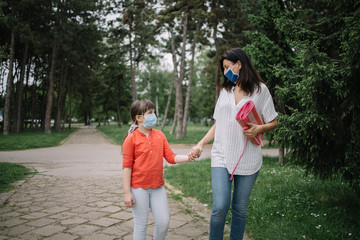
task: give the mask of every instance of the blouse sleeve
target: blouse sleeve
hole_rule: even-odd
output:
[[[125,140],[123,143],[122,151],[123,155],[123,168],[131,168],[133,167],[134,159],[134,151],[133,136],[131,135],[129,135]]]
[[[270,122],[276,118],[278,114],[275,109],[272,97],[267,87],[265,85],[265,89],[263,89],[265,95],[264,98],[264,104],[262,110],[262,116],[265,123],[266,123]]]
[[[163,145],[164,143],[163,148],[163,155],[167,162],[171,164],[175,164],[175,160],[174,159],[176,155],[171,149],[167,140],[164,134],[162,132],[163,136],[163,140],[164,138]]]
[[[218,114],[219,110],[220,100],[221,99],[222,91],[220,91],[219,98],[218,96],[217,102],[215,106],[213,117],[213,119],[217,120],[219,113]]]

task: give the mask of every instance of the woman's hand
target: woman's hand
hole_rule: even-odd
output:
[[[247,123],[249,127],[250,128],[244,129],[243,128],[243,133],[246,137],[251,138],[255,138],[258,134],[262,133],[261,125],[257,125],[252,123]]]
[[[131,192],[129,193],[125,193],[124,202],[127,208],[128,207],[130,208],[134,206],[135,202],[135,200]]]
[[[275,119],[265,124],[261,125],[257,125],[252,123],[248,123],[249,128],[247,129],[243,129],[243,133],[246,137],[250,138],[254,138],[259,134],[267,132],[276,128],[277,126],[277,122],[276,117]]]
[[[198,143],[197,145],[192,148],[191,149],[189,155],[192,159],[194,159],[200,157],[200,154],[201,156],[203,150],[202,145]]]

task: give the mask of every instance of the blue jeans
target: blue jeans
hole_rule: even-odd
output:
[[[213,199],[213,204],[210,222],[210,231],[209,240],[222,240],[226,217],[230,206],[232,185],[232,181],[230,179],[231,175],[226,168],[215,167],[211,168]],[[231,223],[230,240],[239,240],[243,239],[244,232],[245,228],[247,208],[251,192],[259,172],[254,173],[256,174],[246,176],[244,175],[234,175],[234,187],[232,203],[232,214]]]

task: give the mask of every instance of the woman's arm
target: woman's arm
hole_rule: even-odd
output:
[[[124,197],[124,202],[127,207],[133,207],[135,203],[135,200],[131,192],[130,186],[131,182],[131,176],[132,168],[124,168],[123,171],[123,183],[125,196]]]
[[[276,128],[277,126],[277,122],[276,118],[270,122],[267,123],[262,125],[258,125],[250,123],[247,124],[251,127],[249,129],[245,130],[243,130],[243,132],[246,137],[253,138],[259,134],[267,132],[272,130]]]
[[[207,133],[203,138],[203,139],[199,141],[197,145],[192,148],[189,155],[193,158],[199,157],[201,154],[203,150],[203,146],[209,142],[214,139],[216,125],[216,121],[212,127],[211,127]]]

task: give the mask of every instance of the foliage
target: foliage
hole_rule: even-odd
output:
[[[12,188],[11,183],[13,183],[19,180],[21,180],[25,179],[28,175],[32,173],[29,169],[23,166],[15,164],[4,162],[0,162],[0,193],[2,193],[8,191]]]
[[[274,99],[280,114],[279,119],[279,127],[276,131],[276,139],[283,143],[291,152],[291,160],[306,167],[307,171],[323,178],[342,176],[357,188],[360,186],[360,144],[356,140],[360,137],[359,124],[359,98],[355,97],[360,88],[357,80],[359,75],[359,34],[358,18],[359,10],[353,11],[355,2],[346,1],[339,4],[331,1],[317,1],[311,4],[301,1],[279,3],[278,1],[261,1],[262,10],[260,15],[251,17],[259,32],[249,32],[252,42],[246,48],[253,57],[255,64],[275,95]]]
[[[360,206],[360,200],[353,189],[341,180],[329,180],[321,181],[313,175],[304,176],[305,169],[288,164],[282,165],[277,163],[277,158],[264,157],[262,167],[252,192],[248,207],[246,231],[251,239],[284,239],[324,239],[356,239],[360,232],[358,227],[360,223],[358,217]],[[212,208],[212,200],[210,160],[203,160],[166,168],[164,173],[165,181],[182,191],[184,197],[194,197],[203,204],[207,204],[208,208]],[[226,225],[230,224],[231,211],[229,211]]]

